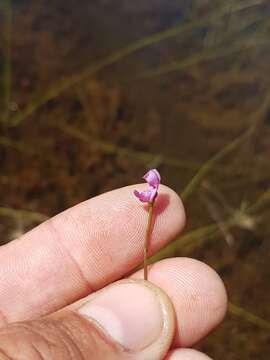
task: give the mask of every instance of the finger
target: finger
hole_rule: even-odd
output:
[[[0,330],[0,354],[9,360],[17,358],[30,360],[41,359],[57,359],[68,360],[72,359],[121,360],[161,360],[166,355],[172,341],[174,330],[174,316],[172,304],[165,293],[148,282],[137,280],[125,280],[113,284],[73,305],[57,313],[40,320],[17,323],[12,324]]]
[[[149,281],[163,289],[169,296],[174,306],[177,321],[175,338],[173,343],[174,347],[188,347],[192,346],[204,337],[218,325],[224,317],[227,309],[227,296],[223,283],[217,273],[207,265],[197,260],[186,258],[173,258],[164,260],[153,265],[149,270]],[[141,271],[131,276],[134,278],[142,278],[143,275]]]
[[[147,213],[143,204],[139,203],[133,195],[133,189],[143,190],[146,186],[142,184],[119,189],[102,195],[78,205],[66,211],[41,225],[17,240],[5,246],[0,249],[0,306],[2,314],[2,323],[30,319],[47,314],[77,300],[119,278],[141,263],[143,254],[143,243],[147,220]],[[177,194],[165,186],[161,186],[155,207],[155,221],[151,241],[150,253],[155,251],[167,243],[180,232],[184,225],[185,218],[182,204]]]
[[[211,360],[211,358],[204,354],[196,350],[192,349],[179,349],[171,351],[165,359],[166,360]]]

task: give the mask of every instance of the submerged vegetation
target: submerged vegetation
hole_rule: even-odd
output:
[[[91,6],[84,0],[79,10],[72,0],[66,2],[66,12],[62,11],[60,0],[46,9],[41,1],[26,0],[19,4],[10,0],[2,0],[0,4],[0,64],[1,174],[0,233],[4,243],[56,213],[85,199],[107,190],[133,182],[143,168],[160,167],[167,183],[181,194],[187,208],[189,223],[186,232],[152,258],[152,262],[170,256],[192,256],[206,261],[217,269],[225,281],[232,301],[229,306],[230,316],[220,330],[201,345],[217,359],[225,351],[233,354],[232,359],[254,358],[265,359],[270,335],[270,318],[268,302],[265,295],[269,288],[270,269],[268,261],[270,251],[269,240],[270,167],[269,163],[270,137],[270,81],[269,77],[270,43],[269,2],[261,0],[175,1],[159,7],[152,3],[139,1],[136,9],[123,3],[111,12],[112,1],[103,4],[98,0],[91,2]],[[232,328],[235,333],[230,345],[223,339],[231,337]],[[247,341],[251,335],[253,339],[252,345]],[[117,26],[121,18],[121,27]]]

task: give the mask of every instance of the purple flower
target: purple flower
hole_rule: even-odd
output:
[[[147,182],[149,186],[147,190],[140,192],[136,190],[134,191],[134,195],[142,202],[153,202],[155,198],[157,195],[158,189],[161,179],[159,172],[155,169],[150,169],[143,177],[143,179]]]

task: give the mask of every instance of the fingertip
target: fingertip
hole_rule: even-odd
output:
[[[107,339],[110,342],[121,346],[123,350],[133,355],[128,359],[163,359],[170,348],[173,339],[175,327],[175,319],[173,307],[166,293],[148,281],[140,280],[125,279],[114,283],[94,293],[85,299],[81,299],[78,303],[72,304],[69,308],[78,313],[85,319],[99,328]]]
[[[169,296],[174,306],[177,321],[176,332],[174,340],[174,347],[182,346],[187,347],[192,346],[204,337],[216,327],[223,319],[226,313],[227,307],[227,294],[223,283],[218,274],[211,268],[207,265],[197,260],[186,258],[173,258],[163,260],[153,265],[149,270],[149,280],[164,290]],[[136,273],[134,277],[141,277],[142,273]]]
[[[170,209],[169,209],[172,215],[175,219],[178,226],[176,229],[176,232],[180,232],[184,227],[186,223],[186,215],[184,206],[182,201],[179,195],[174,190],[169,187],[165,185],[160,185],[160,189],[159,191],[160,197],[164,196],[166,193],[170,200]],[[158,205],[158,200],[157,202],[157,207]]]
[[[192,349],[179,349],[171,351],[165,359],[166,360],[211,360],[211,358],[204,354],[196,350]]]
[[[152,270],[153,281],[165,290],[171,298],[176,307],[176,315],[178,327],[174,341],[174,346],[192,346],[215,328],[223,319],[227,310],[227,295],[225,287],[219,275],[209,266],[201,261],[189,258],[173,258],[163,260],[156,271]]]
[[[18,241],[13,242],[2,248],[0,252],[1,265],[0,274],[5,280],[0,287],[1,310],[9,321],[20,321],[47,314],[90,293],[124,276],[141,263],[143,258],[143,247],[148,218],[146,207],[133,194],[134,190],[144,191],[146,184],[129,186],[106,193],[79,204],[59,214],[27,233]],[[166,186],[161,185],[155,206],[153,228],[150,241],[150,254],[154,253],[173,239],[183,228],[185,221],[185,216],[181,200],[175,192]],[[46,286],[40,293],[38,285],[46,280]],[[27,279],[27,289],[24,280]],[[18,302],[24,306],[17,306]],[[16,296],[13,295],[16,288]]]
[[[173,239],[180,234],[185,226],[186,222],[186,216],[184,206],[182,201],[178,194],[172,189],[165,185],[160,185],[158,196],[155,203],[155,215],[156,219],[154,228],[153,229],[153,236],[156,231],[162,229],[163,233],[163,239]]]

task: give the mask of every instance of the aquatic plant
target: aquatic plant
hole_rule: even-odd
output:
[[[2,79],[0,79],[0,124],[9,120],[10,99],[11,87],[11,43],[12,21],[12,8],[10,0],[2,0],[0,3],[0,14],[2,13],[3,20],[2,27],[3,25],[2,46],[2,69],[0,66],[0,78],[2,74]]]
[[[254,144],[263,122],[266,118],[270,108],[269,85],[267,81],[260,83],[255,110],[241,115],[241,124],[237,127],[230,119],[230,113],[224,115],[223,122],[227,124],[226,136],[207,153],[195,159],[191,156],[186,159],[178,154],[166,153],[161,145],[157,150],[148,145],[140,147],[133,146],[121,140],[116,142],[112,137],[89,133],[81,124],[89,122],[91,117],[85,112],[80,123],[54,113],[51,106],[44,106],[52,100],[63,101],[60,96],[67,93],[67,99],[77,100],[82,107],[87,105],[87,99],[83,105],[79,92],[85,95],[86,91],[83,85],[96,75],[103,75],[102,71],[107,69],[114,70],[113,65],[122,65],[123,60],[144,50],[150,53],[159,47],[166,50],[167,42],[174,42],[176,50],[172,55],[163,57],[160,63],[151,64],[139,73],[129,73],[118,78],[116,82],[128,90],[143,81],[165,82],[170,76],[189,77],[192,81],[208,67],[214,68],[217,61],[228,62],[235,59],[244,59],[261,51],[262,58],[269,42],[269,16],[267,11],[256,11],[262,6],[267,5],[268,0],[246,0],[216,1],[202,17],[192,13],[175,25],[155,33],[145,36],[90,63],[84,68],[70,75],[55,81],[46,89],[34,93],[32,99],[16,112],[10,112],[11,98],[11,44],[12,9],[10,0],[3,0],[0,4],[0,10],[4,13],[2,54],[1,71],[1,121],[7,131],[0,138],[0,144],[3,148],[16,151],[16,156],[32,160],[40,153],[45,153],[44,149],[22,140],[18,134],[25,121],[32,118],[43,124],[41,129],[50,128],[50,135],[54,132],[57,143],[61,137],[80,146],[78,151],[86,148],[87,156],[99,153],[110,161],[115,158],[118,166],[121,158],[139,168],[160,167],[169,173],[174,173],[178,182],[177,188],[187,206],[193,203],[200,204],[201,186],[206,179],[211,185],[212,189],[216,186],[214,180],[219,179],[217,188],[224,192],[229,189],[240,194],[244,184],[256,183],[259,190],[257,200],[254,191],[247,206],[242,206],[245,199],[236,200],[231,212],[225,212],[223,204],[218,204],[223,215],[221,219],[212,215],[203,202],[203,216],[209,212],[210,221],[204,218],[202,224],[198,224],[196,214],[190,213],[191,225],[187,232],[147,261],[147,254],[153,207],[150,200],[148,223],[144,251],[144,275],[147,279],[147,264],[169,256],[192,255],[200,249],[206,249],[224,238],[224,233],[245,230],[245,220],[250,218],[255,227],[255,231],[266,223],[269,215],[268,207],[270,199],[269,190],[264,191],[265,184],[269,183],[269,176],[266,169],[258,162],[252,171],[247,165],[238,169],[230,163],[243,151]],[[15,230],[25,231],[25,225],[33,225],[47,219],[45,215],[27,210],[16,209],[8,206],[0,208],[0,217],[11,218]],[[246,61],[231,61],[230,75],[227,85],[231,92],[236,84],[242,84],[254,80],[259,72],[257,68],[242,72]],[[229,313],[269,332],[269,322],[237,305],[229,303]],[[202,118],[207,122],[207,127],[211,129],[216,121],[216,128],[223,136],[221,125],[215,117],[201,109],[204,100],[198,103],[199,110],[195,113],[196,123],[200,125],[203,132]],[[201,40],[187,50],[185,46],[186,39],[192,39],[200,34]],[[229,71],[222,75],[218,74],[216,82],[224,87]],[[74,178],[74,169],[69,169],[63,182],[67,182]],[[188,104],[190,114],[198,104],[189,97]],[[178,122],[181,122],[185,114],[179,102]],[[155,194],[155,189],[143,195],[137,194],[139,198],[147,200],[147,196]],[[221,266],[218,259],[215,267],[218,271]],[[62,141],[54,147],[59,150]],[[187,132],[181,124],[181,131]],[[224,182],[223,177],[230,180]],[[14,127],[19,128],[12,132]]]
[[[25,109],[19,112],[9,120],[10,126],[15,126],[19,124],[30,116],[42,106],[51,100],[62,94],[62,93],[84,81],[98,72],[111,65],[140,50],[171,38],[177,37],[177,39],[183,38],[189,34],[203,28],[213,21],[218,21],[227,15],[242,11],[251,7],[257,6],[265,3],[266,0],[234,1],[230,0],[220,4],[210,13],[200,18],[196,18],[192,21],[184,22],[165,30],[138,40],[96,62],[91,64],[84,70],[79,73],[63,79],[52,85],[52,86],[47,92],[42,95],[38,95]]]
[[[144,279],[147,280],[148,278],[147,263],[148,251],[151,233],[152,228],[152,224],[153,210],[155,201],[158,194],[158,190],[161,179],[159,172],[155,169],[150,169],[142,178],[149,184],[148,189],[140,192],[135,189],[134,194],[141,202],[148,204],[148,219],[145,238],[144,245]]]

